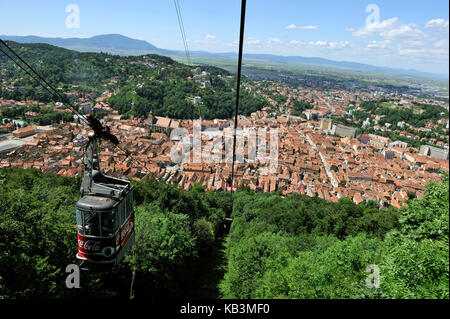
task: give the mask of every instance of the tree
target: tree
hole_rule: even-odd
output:
[[[444,173],[443,184],[433,182],[427,185],[426,191],[423,199],[415,199],[410,201],[407,207],[401,209],[399,221],[401,228],[391,232],[387,235],[386,242],[388,249],[387,253],[381,264],[381,283],[383,291],[391,298],[449,298],[449,182],[448,173]]]
[[[254,298],[293,298],[305,299],[356,298],[373,297],[377,295],[365,286],[365,279],[368,274],[364,271],[368,265],[377,263],[382,255],[383,247],[381,240],[366,237],[362,234],[355,237],[349,237],[344,240],[340,241],[333,237],[327,237],[317,238],[314,246],[309,251],[301,251],[295,258],[284,253],[267,263],[267,269],[255,294]]]
[[[136,211],[136,238],[130,254],[126,257],[126,261],[131,269],[133,276],[139,278],[134,282],[135,286],[130,289],[136,291],[136,295],[146,295],[154,298],[179,293],[180,282],[184,281],[183,277],[188,265],[188,259],[196,258],[195,240],[189,229],[189,223],[188,216],[181,214],[177,214],[161,211],[157,205],[151,204],[152,205],[139,206]]]
[[[252,298],[259,285],[259,283],[267,268],[266,263],[268,259],[274,259],[284,252],[288,253],[287,249],[290,245],[288,243],[289,239],[281,235],[272,234],[268,232],[264,232],[254,236],[244,238],[235,244],[229,247],[230,251],[228,266],[228,270],[221,285],[221,290],[224,298]]]
[[[213,228],[211,222],[207,221],[204,217],[195,221],[193,225],[193,235],[195,236],[200,256],[210,253],[213,247],[215,238]]]

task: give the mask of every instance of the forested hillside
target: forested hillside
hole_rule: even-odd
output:
[[[429,183],[424,198],[410,201],[409,206],[396,210],[388,209],[379,211],[375,202],[357,205],[347,199],[340,199],[337,204],[328,203],[320,199],[294,195],[281,200],[277,194],[266,193],[256,196],[239,192],[234,201],[233,220],[228,247],[228,269],[221,287],[224,298],[449,298],[449,187],[448,172],[442,184]],[[379,270],[379,289],[366,287],[366,279],[372,272],[366,272],[368,265],[375,265]]]
[[[65,285],[65,266],[75,262],[76,244],[76,230],[74,204],[79,198],[79,179],[44,174],[35,170],[1,168],[0,174],[0,298],[99,298],[110,297],[150,299],[169,297],[236,298],[449,298],[448,230],[449,182],[447,173],[442,184],[429,184],[425,198],[412,200],[407,208],[378,210],[377,205],[371,202],[357,205],[346,199],[333,203],[300,195],[294,195],[283,198],[277,193],[252,193],[244,189],[234,193],[233,210],[230,192],[206,192],[198,185],[188,191],[153,180],[135,182],[136,242],[131,252],[120,266],[107,273],[81,272],[81,289],[67,289]],[[365,287],[367,265],[378,265],[380,269],[380,287],[376,289]],[[231,216],[233,220],[230,233],[225,228],[225,216]],[[227,244],[225,257],[221,245],[226,239]]]
[[[6,298],[97,297],[121,296],[129,299],[132,273],[135,273],[134,287],[135,295],[140,298],[177,297],[189,296],[196,297],[216,297],[201,280],[208,270],[204,267],[210,259],[216,258],[215,237],[222,236],[224,218],[231,206],[229,192],[205,193],[202,187],[194,187],[187,193],[172,185],[150,180],[145,183],[135,182],[136,243],[125,261],[111,273],[82,272],[81,289],[67,289],[65,285],[65,269],[68,264],[76,263],[75,257],[77,246],[76,235],[75,204],[79,197],[80,179],[44,174],[37,170],[9,169],[0,169],[0,297]]]
[[[104,53],[84,53],[65,49],[45,44],[21,44],[9,41],[9,45],[42,76],[51,84],[62,92],[85,96],[92,101],[105,92],[115,93],[109,100],[110,106],[126,117],[133,115],[138,117],[147,116],[152,109],[154,116],[167,116],[172,118],[185,119],[199,118],[208,119],[218,118],[227,119],[232,118],[235,105],[235,98],[236,76],[220,68],[209,66],[189,66],[175,61],[167,57],[151,54],[140,56],[121,56]],[[0,54],[0,80],[3,84],[0,88],[0,98],[18,100],[35,100],[46,103],[53,101],[53,97],[30,77],[17,67],[5,55]],[[269,105],[265,99],[243,90],[240,101],[240,114],[247,115]],[[202,103],[195,107],[192,99],[196,96],[202,97]]]

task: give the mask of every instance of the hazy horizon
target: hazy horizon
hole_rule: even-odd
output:
[[[286,0],[263,2],[248,0],[247,7],[244,53],[326,58],[335,61],[347,61],[382,67],[420,71],[448,76],[449,34],[448,2],[439,0],[432,4],[417,0],[402,3],[398,1],[341,1],[299,2],[295,3]],[[86,38],[103,34],[119,34],[135,39],[144,40],[162,49],[184,50],[175,9],[172,2],[150,1],[137,0],[124,3],[78,1],[72,5],[67,1],[48,0],[43,2],[21,1],[0,4],[2,15],[0,26],[3,34],[22,36],[30,35],[61,38]],[[179,1],[188,44],[190,50],[217,53],[237,52],[238,44],[240,1],[235,0],[224,2],[189,1]],[[20,16],[28,22],[17,25],[16,16]]]

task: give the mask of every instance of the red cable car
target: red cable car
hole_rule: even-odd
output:
[[[108,176],[102,174],[99,167],[98,147],[100,136],[97,132],[89,134],[89,139],[84,157],[85,170],[81,188],[82,197],[76,204],[76,212],[78,247],[78,252],[76,256],[81,262],[81,266],[88,269],[103,265],[108,265],[112,266],[120,263],[134,242],[134,221],[133,198],[133,187],[129,181]]]
[[[124,196],[118,199],[93,195],[86,195],[79,200],[76,205],[76,210],[78,241],[78,249],[77,258],[85,262],[91,263],[110,264],[118,264],[134,242],[134,212],[132,208],[132,190],[130,189]]]

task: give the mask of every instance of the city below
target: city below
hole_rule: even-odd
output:
[[[421,103],[432,103],[448,111],[448,104],[431,98],[418,98],[412,95],[381,89],[375,86],[359,90],[319,88],[312,89],[307,85],[294,87],[285,83],[266,80],[256,80],[243,83],[246,92],[264,97],[269,105],[247,116],[239,115],[238,126],[245,138],[251,130],[278,129],[278,165],[275,173],[263,169],[264,159],[260,154],[269,151],[269,146],[265,149],[258,149],[258,159],[246,161],[235,166],[234,187],[248,186],[251,190],[264,192],[281,191],[282,195],[297,193],[315,196],[334,202],[346,197],[357,203],[370,200],[377,201],[381,207],[391,205],[398,208],[408,199],[422,197],[427,183],[432,180],[440,181],[439,169],[448,170],[448,115],[440,114],[441,118],[434,122],[430,120],[424,127],[416,127],[404,121],[397,123],[380,123],[384,115],[370,114],[364,122],[362,128],[372,127],[373,133],[364,134],[358,127],[358,122],[352,114],[362,110],[361,103],[382,98],[392,101],[391,107],[412,107]],[[75,94],[81,109],[84,113],[103,112],[105,122],[119,139],[121,147],[131,152],[137,161],[133,161],[107,143],[103,143],[100,152],[101,168],[107,175],[137,179],[151,177],[177,185],[187,190],[197,183],[209,190],[230,190],[231,162],[173,163],[169,154],[180,138],[170,134],[173,129],[184,128],[190,133],[189,138],[193,139],[192,120],[149,115],[137,118],[132,115],[126,119],[108,105],[108,99],[114,94],[107,88],[92,104],[88,94]],[[31,125],[19,127],[25,122],[10,118],[0,126],[0,167],[36,168],[48,173],[54,173],[66,176],[81,176],[84,167],[81,160],[89,129],[78,121],[48,125]],[[202,147],[213,139],[203,131],[213,128],[222,131],[233,127],[233,121],[224,119],[202,120]],[[1,111],[21,107],[30,108],[34,105],[45,106],[42,102],[26,100],[22,101],[0,99]],[[304,109],[299,116],[292,115],[294,101],[309,101],[312,108]],[[203,72],[201,77],[187,77],[188,81],[197,81],[203,88],[209,84],[209,74]],[[48,105],[55,112],[69,112],[62,103]],[[40,116],[39,112],[27,111],[24,118],[28,121]],[[402,140],[387,137],[390,132],[398,135]],[[247,139],[244,146],[244,155],[249,154]],[[201,104],[201,97],[195,97],[192,103]],[[401,129],[393,131],[392,124]],[[115,84],[113,79],[105,87]],[[429,134],[420,136],[419,132]],[[407,143],[405,139],[416,143]]]

